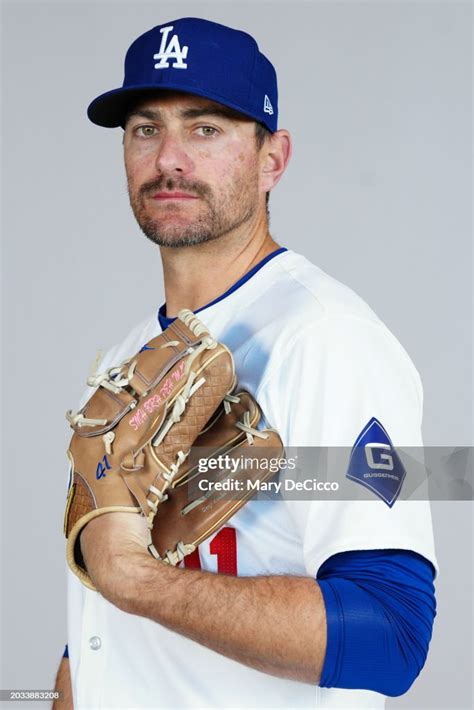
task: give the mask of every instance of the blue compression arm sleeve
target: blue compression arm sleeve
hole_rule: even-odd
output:
[[[317,578],[325,602],[327,621],[327,650],[320,682],[321,687],[371,690],[390,696],[397,696],[406,692],[421,671],[427,655],[436,609],[433,581],[434,573],[432,565],[422,556],[406,550],[371,550],[344,552],[333,556],[324,562],[318,571]]]

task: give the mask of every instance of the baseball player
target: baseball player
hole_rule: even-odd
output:
[[[406,475],[394,447],[421,446],[422,385],[408,354],[368,306],[353,292],[288,247],[279,246],[269,234],[268,195],[282,177],[291,155],[291,135],[278,126],[277,79],[272,65],[249,34],[201,19],[183,18],[153,28],[134,41],[126,54],[124,86],[101,95],[89,105],[88,117],[101,127],[123,127],[125,165],[132,210],[144,234],[161,248],[166,302],[106,355],[100,371],[131,356],[168,326],[182,308],[190,308],[233,353],[239,385],[255,395],[267,423],[277,429],[286,447],[346,447],[353,452],[340,476],[348,478],[356,491],[365,486],[366,500],[292,500],[289,496],[250,501],[180,566],[165,566],[147,553],[143,517],[114,513],[92,520],[81,534],[81,551],[98,593],[83,586],[72,573],[68,578],[68,638],[56,685],[65,695],[56,707],[95,708],[383,708],[385,696],[406,693],[425,663],[435,614],[434,579],[437,569],[428,502],[398,500]]]

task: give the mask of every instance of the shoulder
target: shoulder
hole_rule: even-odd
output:
[[[267,327],[264,349],[259,341],[249,352],[245,364],[249,371],[264,362],[255,395],[271,423],[280,431],[286,443],[295,442],[299,445],[352,445],[363,428],[374,417],[386,427],[397,441],[414,445],[419,442],[423,400],[421,378],[406,350],[380,319],[358,295],[302,258],[298,257],[288,264],[288,276],[281,282],[286,293],[285,306],[277,307]]]
[[[274,368],[288,367],[288,361],[293,362],[300,360],[314,363],[331,360],[333,367],[340,361],[341,368],[355,370],[358,364],[362,366],[375,362],[387,370],[408,373],[421,394],[421,379],[409,355],[399,341],[372,309],[357,293],[322,270],[300,255],[289,251],[276,261],[273,282],[265,296],[273,305],[271,323],[267,325],[268,339],[272,343],[268,365]]]
[[[328,274],[301,255],[288,251],[276,261],[271,283],[253,304],[253,311],[261,311],[259,318],[263,327],[276,352],[298,347],[312,351],[326,347],[345,348],[349,345],[355,346],[355,354],[372,348],[377,342],[394,351],[408,364],[410,359],[400,343],[374,311],[355,291]]]
[[[288,317],[295,323],[305,323],[308,319],[317,320],[329,317],[343,315],[364,318],[378,322],[379,320],[371,308],[355,291],[328,274],[308,260],[307,258],[292,251],[288,251],[277,260],[275,266],[275,277],[272,285],[273,297],[277,298],[277,303],[285,304],[285,311]]]

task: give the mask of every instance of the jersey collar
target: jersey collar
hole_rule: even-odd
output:
[[[204,306],[196,310],[195,313],[199,313],[209,307],[223,300],[242,286],[248,281],[267,263],[272,259],[281,253],[287,251],[287,247],[282,247],[268,255],[257,264],[248,272],[244,275],[223,294]],[[158,320],[162,329],[165,330],[176,318],[168,318],[166,315],[166,302],[159,308],[158,315]]]

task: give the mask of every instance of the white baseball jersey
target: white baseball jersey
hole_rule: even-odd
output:
[[[330,277],[302,256],[287,250],[277,255],[225,296],[198,313],[215,337],[225,343],[233,353],[240,386],[251,391],[262,407],[266,421],[278,430],[286,446],[353,446],[364,427],[374,416],[387,432],[395,446],[421,446],[422,390],[419,376],[405,350],[372,311],[354,292]],[[314,685],[276,678],[240,664],[141,617],[126,614],[83,586],[70,571],[68,577],[68,642],[75,708],[382,708],[385,698],[375,692],[320,688]],[[401,548],[416,551],[436,565],[429,503],[397,500],[391,508],[377,496],[365,501],[329,501],[253,500],[246,504],[217,534],[199,546],[200,568],[210,571],[226,571],[233,563],[239,576],[282,574],[316,576],[319,567],[331,554],[351,550]],[[162,331],[155,314],[106,355],[101,369],[120,362]]]

